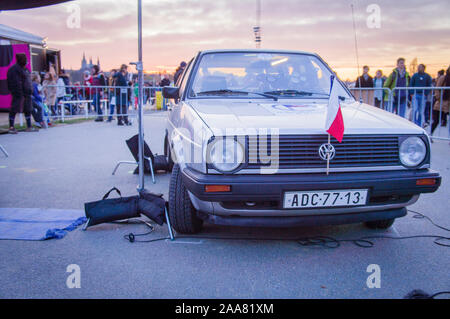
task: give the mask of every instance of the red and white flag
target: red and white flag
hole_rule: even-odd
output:
[[[325,130],[334,137],[341,143],[343,138],[344,132],[344,122],[341,109],[339,96],[341,92],[340,88],[340,84],[336,80],[335,76],[331,75],[331,87],[327,111]]]

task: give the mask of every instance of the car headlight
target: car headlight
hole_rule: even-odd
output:
[[[414,167],[419,165],[425,158],[427,153],[427,149],[425,143],[421,138],[417,137],[409,137],[404,140],[401,144],[399,153],[402,164],[408,167]]]
[[[225,172],[231,172],[237,169],[244,161],[244,149],[242,145],[237,141],[232,138],[220,138],[213,141],[209,148],[208,162],[212,164],[218,171]]]

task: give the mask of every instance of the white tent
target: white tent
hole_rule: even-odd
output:
[[[45,46],[45,38],[29,33],[10,27],[3,24],[0,24],[0,39],[3,40],[9,40],[22,42],[32,44],[43,46]]]

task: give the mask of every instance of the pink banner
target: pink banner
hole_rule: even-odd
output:
[[[11,95],[7,94],[7,85],[6,81],[7,77],[7,72],[11,66],[13,66],[16,62],[15,55],[18,53],[25,53],[27,57],[28,65],[27,63],[27,67],[31,72],[30,61],[30,52],[28,44],[15,44],[11,45],[0,45],[0,52],[4,55],[0,58],[2,61],[0,68],[0,86],[2,89],[0,93],[0,109],[5,109],[10,108],[11,100]],[[4,51],[6,53],[12,46],[12,56],[3,54]],[[6,62],[5,59],[11,60]]]

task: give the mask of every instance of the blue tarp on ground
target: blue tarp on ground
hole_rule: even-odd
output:
[[[54,238],[61,239],[69,232],[86,222],[85,214],[83,210],[49,209],[27,208],[0,208],[0,239],[19,240],[44,240]]]

